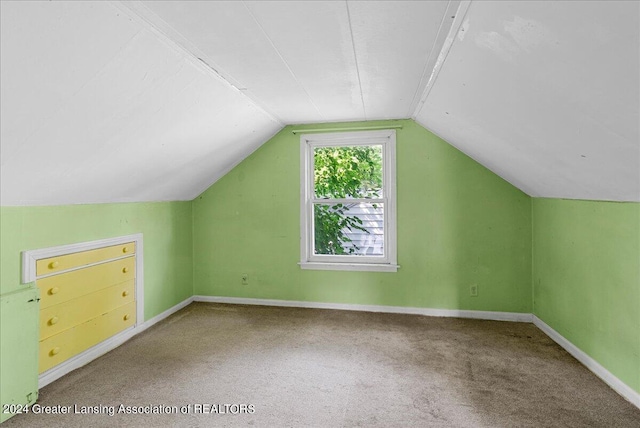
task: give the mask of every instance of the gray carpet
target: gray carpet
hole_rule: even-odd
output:
[[[274,427],[376,427],[640,427],[640,410],[628,403],[531,324],[340,311],[205,304],[192,304],[115,350],[40,390],[39,404],[46,406],[106,406],[138,406],[159,405],[180,407],[190,405],[189,414],[176,414],[18,415],[4,424],[2,428],[48,426],[80,427],[245,426]],[[195,413],[195,404],[205,404],[201,411],[217,409],[218,413]]]

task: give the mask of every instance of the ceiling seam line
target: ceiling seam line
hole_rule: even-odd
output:
[[[320,110],[309,93],[299,80],[289,65],[275,45],[275,44],[269,36],[266,31],[255,16],[247,5],[245,1],[241,1],[243,5],[253,20],[285,66],[291,75],[299,86],[307,96],[309,100],[320,116],[323,121],[327,121],[325,117]]]
[[[205,72],[213,76],[220,81],[227,85],[247,99],[252,105],[278,124],[285,125],[285,121],[280,117],[264,106],[262,102],[251,97],[241,90],[216,69],[210,65],[198,55],[171,37],[155,24],[152,21],[146,14],[151,14],[163,22],[170,27],[166,22],[152,12],[140,1],[109,0],[108,3],[119,11],[124,13],[138,23],[146,30],[159,37],[160,41],[164,43],[170,48],[182,54],[195,68]],[[171,27],[181,38],[187,39]]]
[[[357,75],[361,101],[363,110],[363,115],[366,122],[367,119],[366,109],[365,105],[363,92],[361,79],[356,50],[355,44],[355,40],[353,34],[353,29],[349,6],[348,4],[348,0],[345,0],[345,4],[346,8],[351,40],[352,41],[352,45],[356,70]]]
[[[409,111],[407,111],[407,116],[411,115],[415,109],[412,107],[417,98],[419,104],[420,97],[419,99],[420,90],[426,74],[429,65],[439,39],[439,36],[443,28],[446,18],[449,14],[449,8],[453,0],[449,0],[447,6],[444,11],[437,33],[426,61],[424,65],[422,73],[419,81],[411,101],[409,105]],[[417,108],[417,102],[416,105]]]
[[[457,34],[469,9],[472,0],[462,0],[456,13],[454,22],[450,28],[449,33],[444,43],[428,82],[422,96],[413,113],[412,118],[416,118],[424,105],[428,97],[451,50]]]

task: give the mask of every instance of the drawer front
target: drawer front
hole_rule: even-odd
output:
[[[37,280],[36,284],[40,290],[41,301],[40,302],[40,308],[42,309],[74,299],[123,282],[129,281],[135,278],[135,256],[123,259],[97,265]]]
[[[39,260],[36,263],[36,275],[39,276],[58,272],[116,258],[135,254],[135,242],[123,244],[70,254]]]
[[[55,335],[41,341],[39,345],[39,372],[41,373],[62,362],[99,343],[121,331],[135,324],[136,312],[136,303],[132,302],[128,304]]]
[[[69,301],[40,310],[40,341],[96,317],[111,311],[135,300],[135,282],[133,279],[128,281]]]

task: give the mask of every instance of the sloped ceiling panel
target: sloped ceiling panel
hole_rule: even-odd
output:
[[[454,10],[458,2],[436,1],[248,1],[244,2],[192,1],[146,1],[126,3],[150,23],[196,56],[201,58],[265,109],[286,124],[394,118],[406,118],[414,111],[417,97],[421,94],[439,51],[450,24],[445,18],[448,8]]]
[[[316,106],[321,115],[321,121],[356,120],[366,117],[364,109],[359,81],[357,65],[350,33],[350,24],[345,3],[328,1],[322,2],[257,2],[247,2],[248,7],[267,35]]]
[[[107,2],[1,2],[1,99],[0,195],[2,205],[34,205],[137,201],[187,200],[193,198],[281,128],[282,124],[267,114],[239,91],[121,9]]]
[[[210,65],[236,86],[260,103],[276,117],[297,121],[303,121],[308,119],[321,120],[321,116],[302,86],[298,83],[263,32],[261,28],[243,2],[174,1],[153,1],[155,2],[127,3],[139,14],[144,17],[154,26],[198,57],[202,58]]]
[[[532,196],[625,201],[640,201],[639,61],[639,2],[534,2],[432,1],[175,2],[1,2],[0,195],[1,205],[58,204],[127,201],[190,200],[286,124],[408,117],[412,111],[414,119]]]
[[[351,20],[354,48],[356,54],[366,116],[369,120],[378,119],[407,118],[411,116],[431,73],[443,42],[448,30],[452,20],[448,11],[455,13],[458,2],[416,1],[403,2],[395,1],[352,1],[347,3]]]
[[[453,44],[424,104],[415,117],[417,121],[532,196],[622,201],[640,201],[640,63],[640,2],[482,2],[472,2],[458,31],[453,34]]]

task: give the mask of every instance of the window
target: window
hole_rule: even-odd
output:
[[[388,271],[397,271],[395,176],[395,130],[313,134],[301,135],[301,268],[306,269]]]

